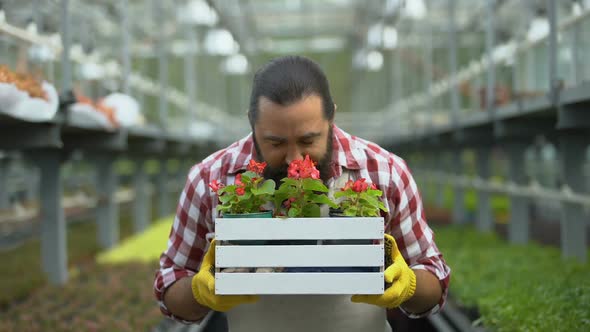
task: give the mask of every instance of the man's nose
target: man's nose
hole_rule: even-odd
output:
[[[290,147],[288,151],[286,157],[286,163],[289,164],[294,160],[303,160],[303,156],[301,150],[297,147]]]

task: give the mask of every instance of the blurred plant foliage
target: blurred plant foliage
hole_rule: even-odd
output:
[[[559,248],[544,247],[533,243],[526,245],[510,245],[494,234],[481,234],[470,228],[448,227],[435,228],[436,241],[452,271],[450,291],[453,297],[461,304],[468,307],[477,307],[481,315],[481,321],[485,327],[495,331],[590,331],[590,264],[583,264],[573,260],[562,260]]]

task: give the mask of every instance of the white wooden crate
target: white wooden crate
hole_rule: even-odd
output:
[[[370,218],[348,218],[219,218],[215,220],[216,256],[216,294],[228,295],[233,294],[382,294],[384,290],[384,280],[383,276],[384,254],[383,238],[384,234],[384,222],[382,217]],[[330,267],[373,267],[377,272],[318,272],[224,273],[222,269],[231,267],[280,267],[284,268],[311,267],[325,268]],[[316,240],[315,244],[269,244],[243,245],[243,240]],[[378,240],[371,244],[335,244],[325,240]]]

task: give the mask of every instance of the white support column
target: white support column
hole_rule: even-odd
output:
[[[433,161],[434,170],[437,171],[437,167],[443,166],[443,169],[452,170],[447,164],[451,162],[448,160],[450,157],[446,151],[442,150],[438,154],[438,156]],[[446,185],[441,182],[435,182],[435,203],[438,208],[442,208],[444,204],[444,193]]]
[[[0,158],[0,209],[8,209],[10,206],[10,200],[9,198],[10,194],[8,190],[8,176],[9,164],[8,159]]]
[[[115,157],[107,154],[102,154],[97,157],[97,189],[98,199],[96,209],[98,236],[99,245],[103,248],[110,248],[117,244],[119,237],[119,220],[118,205],[115,199],[115,194],[117,190],[118,180],[115,170]]]
[[[145,230],[148,226],[150,222],[151,208],[149,191],[149,179],[146,170],[146,160],[139,158],[135,162],[136,167],[133,180],[134,184],[135,197],[133,205],[133,212],[134,232],[139,233]]]
[[[491,206],[490,193],[484,190],[479,190],[477,194],[477,229],[482,232],[489,232],[493,230],[494,222]],[[477,173],[480,178],[484,180],[489,180],[490,176],[491,161],[490,160],[491,149],[488,147],[480,147],[476,149],[476,157]]]
[[[39,184],[39,173],[37,169],[26,163],[26,170],[27,178],[25,179],[26,183],[26,195],[25,199],[29,202],[33,201],[38,200]]]
[[[168,190],[168,170],[167,163],[168,159],[161,159],[159,172],[157,176],[158,200],[158,217],[163,218],[174,212],[170,207],[170,194]]]
[[[562,159],[560,167],[562,178],[567,186],[573,191],[577,193],[584,193],[588,191],[584,179],[583,168],[586,157],[585,151],[587,146],[588,138],[582,134],[570,133],[562,133],[559,140]],[[584,262],[587,261],[586,231],[588,226],[588,222],[584,217],[584,209],[578,205],[571,203],[563,203],[562,208],[561,231],[561,241],[562,255],[565,257],[576,257]]]
[[[66,222],[61,202],[63,195],[63,185],[61,179],[61,156],[59,151],[55,150],[43,150],[41,151],[35,151],[32,156],[34,160],[39,167],[41,174],[40,189],[41,243],[41,248],[42,268],[50,283],[56,285],[61,285],[65,284],[68,278],[67,263],[67,235]]]
[[[509,231],[509,239],[511,243],[526,244],[529,240],[529,198],[514,195],[510,197],[511,206],[510,210]],[[525,152],[527,145],[522,142],[511,142],[506,145],[509,162],[509,177],[511,181],[518,185],[526,185],[527,183],[524,160],[525,158]]]
[[[465,190],[462,186],[456,185],[453,190],[454,192],[454,198],[452,215],[453,219],[453,223],[458,224],[462,224],[468,221],[466,219],[465,203],[464,205]],[[457,148],[451,152],[451,165],[450,172],[460,176],[463,175],[464,170],[463,159],[463,151],[461,148]]]

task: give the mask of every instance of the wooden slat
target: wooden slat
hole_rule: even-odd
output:
[[[368,273],[216,273],[215,288],[215,292],[220,295],[253,294],[382,294],[384,290],[384,280],[383,273],[380,272]]]
[[[273,218],[235,218],[230,219],[216,218],[215,235],[217,240],[266,240],[327,239],[383,239],[384,233],[384,223],[382,217],[368,218],[362,218],[353,217],[349,218],[293,218],[289,219]]]
[[[221,245],[216,247],[216,267],[315,267],[338,266],[372,266],[379,267],[384,265],[384,247],[382,243],[376,245],[279,245],[255,246],[233,245],[223,246]]]

